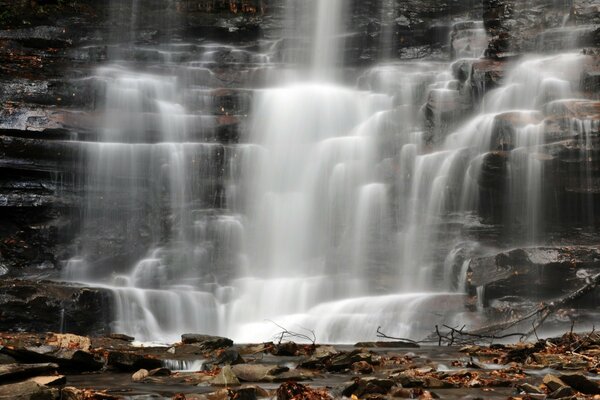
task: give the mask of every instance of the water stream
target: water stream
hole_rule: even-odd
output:
[[[112,329],[148,341],[176,341],[186,331],[225,335],[237,341],[268,341],[279,329],[271,320],[292,330],[313,330],[319,341],[344,343],[373,339],[378,325],[391,336],[419,338],[436,324],[461,322],[466,317],[463,276],[468,264],[463,260],[458,272],[450,272],[447,257],[464,240],[463,229],[482,224],[476,216],[480,202],[478,184],[486,158],[494,152],[506,152],[510,181],[505,190],[512,206],[509,219],[526,226],[525,243],[537,243],[542,228],[544,156],[537,148],[544,145],[543,115],[546,105],[577,97],[579,73],[584,56],[575,53],[534,56],[515,62],[500,88],[490,91],[468,118],[457,106],[469,95],[453,73],[454,61],[426,60],[408,62],[388,60],[352,75],[344,67],[344,42],[349,33],[347,3],[342,0],[318,0],[286,5],[288,20],[301,17],[283,31],[289,40],[264,45],[258,50],[238,49],[204,41],[187,43],[176,40],[155,48],[134,47],[130,52],[151,52],[157,59],[152,68],[136,69],[126,59],[98,69],[95,77],[104,90],[99,142],[86,142],[87,196],[79,256],[68,261],[63,278],[109,288],[114,294],[115,323]],[[222,144],[210,139],[217,124],[232,115],[216,116],[210,65],[224,55],[251,65],[269,66],[268,87],[252,90],[248,116],[239,144]],[[459,21],[451,32],[453,56],[470,64],[482,55],[488,42],[481,21]],[[94,232],[112,232],[113,253],[134,254],[102,271],[97,268],[98,246]],[[572,125],[579,132],[591,131],[584,121]],[[517,127],[513,133],[498,128],[506,121]],[[387,1],[381,13],[395,15]],[[381,40],[391,40],[385,31]]]

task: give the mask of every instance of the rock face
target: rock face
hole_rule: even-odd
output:
[[[592,276],[600,272],[600,249],[591,247],[538,248],[520,248],[487,257],[474,258],[470,261],[467,273],[467,290],[475,295],[478,288],[484,288],[478,292],[483,296],[481,300],[485,305],[494,300],[521,298],[529,302],[535,302],[552,299],[566,295],[585,285]],[[588,306],[594,306],[597,302],[597,294],[587,298]]]
[[[11,280],[4,279],[0,283],[0,331],[32,331],[43,332],[67,330],[74,333],[85,334],[105,332],[111,320],[110,311],[110,294],[100,289],[93,289],[64,285],[52,282],[42,282]]]
[[[209,188],[197,201],[198,211],[216,215],[227,207],[226,193],[230,158],[238,157],[233,145],[243,141],[254,90],[269,85],[266,63],[257,56],[263,40],[278,38],[286,23],[283,1],[270,0],[203,1],[140,1],[135,26],[130,27],[131,4],[107,1],[0,1],[0,167],[0,326],[0,330],[68,331],[81,334],[106,332],[110,319],[110,294],[101,290],[71,287],[53,283],[12,281],[5,278],[56,278],[80,248],[84,193],[91,194],[85,181],[87,160],[94,155],[86,143],[99,140],[98,126],[106,88],[96,74],[96,68],[120,57],[149,70],[153,63],[165,61],[165,54],[151,47],[170,37],[202,39],[219,42],[207,67],[190,70],[189,83],[202,82],[202,94],[189,89],[183,96],[202,115],[202,124],[192,125],[190,136],[212,145],[201,157],[202,184]],[[548,226],[578,228],[600,223],[599,123],[600,119],[600,64],[598,54],[600,13],[594,0],[553,1],[483,0],[398,0],[382,13],[380,0],[352,0],[343,57],[349,74],[384,59],[415,60],[448,60],[453,56],[465,56],[453,64],[451,86],[430,91],[421,110],[406,111],[424,118],[424,145],[433,147],[476,111],[483,97],[505,81],[510,63],[525,52],[562,50],[578,46],[592,49],[579,79],[583,101],[551,102],[542,113],[508,113],[495,117],[490,152],[483,156],[478,176],[471,176],[479,192],[479,215],[500,233],[506,224],[518,231],[528,223],[509,213],[519,201],[508,197],[510,151],[516,147],[516,131],[543,120],[546,144],[540,147],[538,159],[545,167],[542,195],[548,200],[541,212]],[[581,271],[596,268],[594,250],[553,248],[511,250],[491,257],[475,258],[471,263],[468,290],[485,287],[485,303],[513,294],[532,302],[568,290],[585,281]],[[136,230],[136,246],[118,229],[95,230],[89,239],[96,260],[92,270],[119,272],[143,256],[151,239],[143,229]],[[215,244],[208,257],[224,282],[234,274],[222,248]],[[183,51],[170,54],[174,63],[187,61],[202,52],[202,45],[190,45]],[[145,115],[148,128],[144,140],[149,143],[158,142],[156,115]],[[276,43],[273,63],[285,61],[288,44]],[[126,38],[137,45],[132,51],[116,55],[115,46]],[[136,360],[123,360],[113,357],[114,364],[128,370],[139,367]],[[169,230],[172,216],[163,210],[157,220]],[[559,271],[568,284],[562,284],[544,271]],[[477,46],[487,47],[485,58],[478,58]],[[535,292],[528,289],[531,279],[537,284]],[[593,121],[589,126],[576,121],[584,119]],[[482,28],[488,36],[474,36]],[[209,346],[226,347],[225,341]],[[143,227],[144,220],[132,222]]]

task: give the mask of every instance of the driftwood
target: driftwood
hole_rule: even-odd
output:
[[[526,339],[533,335],[537,336],[537,329],[541,327],[549,316],[558,310],[589,293],[597,287],[600,282],[600,273],[590,277],[584,286],[566,296],[549,303],[542,303],[531,312],[521,317],[486,326],[473,331],[465,331],[466,326],[458,327],[443,326],[447,331],[442,330],[436,325],[434,334],[428,338],[428,341],[435,342],[440,346],[444,344],[451,345],[458,345],[471,344],[488,340],[491,344],[495,340],[511,337],[518,337],[520,341]],[[503,333],[530,320],[531,322],[531,327],[528,331],[521,333]]]

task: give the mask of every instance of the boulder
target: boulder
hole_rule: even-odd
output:
[[[38,346],[31,346],[19,348],[10,348],[6,347],[0,348],[0,352],[7,354],[22,362],[35,363],[49,363],[58,364],[61,369],[72,370],[80,372],[85,371],[96,371],[102,368],[104,363],[96,358],[93,354],[85,351],[74,349],[67,349],[54,346],[44,345]]]
[[[192,344],[206,350],[212,350],[229,347],[233,346],[233,340],[223,337],[198,334],[182,334],[182,344]]]
[[[467,290],[471,293],[475,293],[477,287],[483,287],[482,293],[485,298],[480,300],[486,304],[492,299],[496,299],[508,296],[519,296],[525,299],[540,300],[555,298],[569,293],[585,285],[587,277],[594,271],[600,271],[600,249],[595,247],[573,246],[571,247],[545,247],[521,248],[499,253],[491,256],[475,258],[471,260],[467,273]],[[531,289],[534,284],[535,290]]]
[[[215,376],[212,380],[209,381],[211,385],[216,386],[236,386],[240,385],[240,382],[230,366],[226,366],[221,369],[219,374]]]
[[[581,374],[560,374],[560,379],[572,388],[584,394],[589,395],[596,395],[600,394],[600,385],[596,382],[589,379]]]
[[[4,385],[0,385],[0,400],[57,400],[61,398],[59,390],[54,388],[49,388],[43,385],[41,385],[33,381],[26,381],[22,382]]]
[[[140,369],[132,375],[131,379],[133,380],[131,381],[137,382],[142,381],[150,375],[148,370],[144,369]]]
[[[108,355],[106,361],[106,365],[111,368],[121,371],[128,372],[133,372],[141,369],[150,370],[162,367],[162,363],[159,359],[129,351],[108,351]]]
[[[37,364],[12,364],[0,365],[0,383],[22,379],[47,373],[54,372],[59,368],[59,364],[49,363],[41,363]]]

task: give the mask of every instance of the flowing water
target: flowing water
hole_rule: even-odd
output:
[[[385,62],[353,75],[344,68],[344,43],[350,32],[345,20],[349,11],[344,0],[319,0],[286,4],[286,39],[251,50],[210,43],[173,41],[155,48],[131,47],[116,54],[144,53],[156,58],[152,68],[136,69],[127,60],[97,69],[96,78],[104,92],[99,142],[84,142],[87,202],[84,212],[80,255],[70,260],[64,271],[65,278],[108,288],[114,293],[115,329],[141,340],[174,341],[185,331],[227,335],[238,341],[266,341],[281,329],[272,322],[296,331],[313,330],[320,342],[349,342],[374,339],[378,325],[389,335],[418,338],[438,323],[455,323],[464,317],[464,279],[469,260],[462,261],[457,271],[450,270],[465,228],[480,226],[478,183],[487,157],[498,152],[507,153],[509,184],[504,188],[512,206],[508,218],[525,227],[524,243],[537,243],[542,225],[545,163],[543,122],[545,107],[577,96],[579,73],[584,56],[572,53],[533,57],[515,63],[500,88],[490,91],[469,118],[458,106],[468,94],[454,75],[452,61]],[[223,55],[258,67],[269,65],[267,82],[278,83],[251,91],[249,116],[239,144],[218,144],[211,138],[219,119],[235,117],[228,115],[215,116],[212,65]],[[450,36],[452,56],[474,63],[488,44],[481,21],[463,21],[455,25]],[[111,254],[100,254],[95,232],[107,232]],[[573,130],[584,134],[598,128],[574,119]],[[98,268],[98,258],[111,256],[110,268]],[[394,16],[390,2],[383,2],[382,15]],[[517,128],[510,132],[500,129],[506,121]]]

